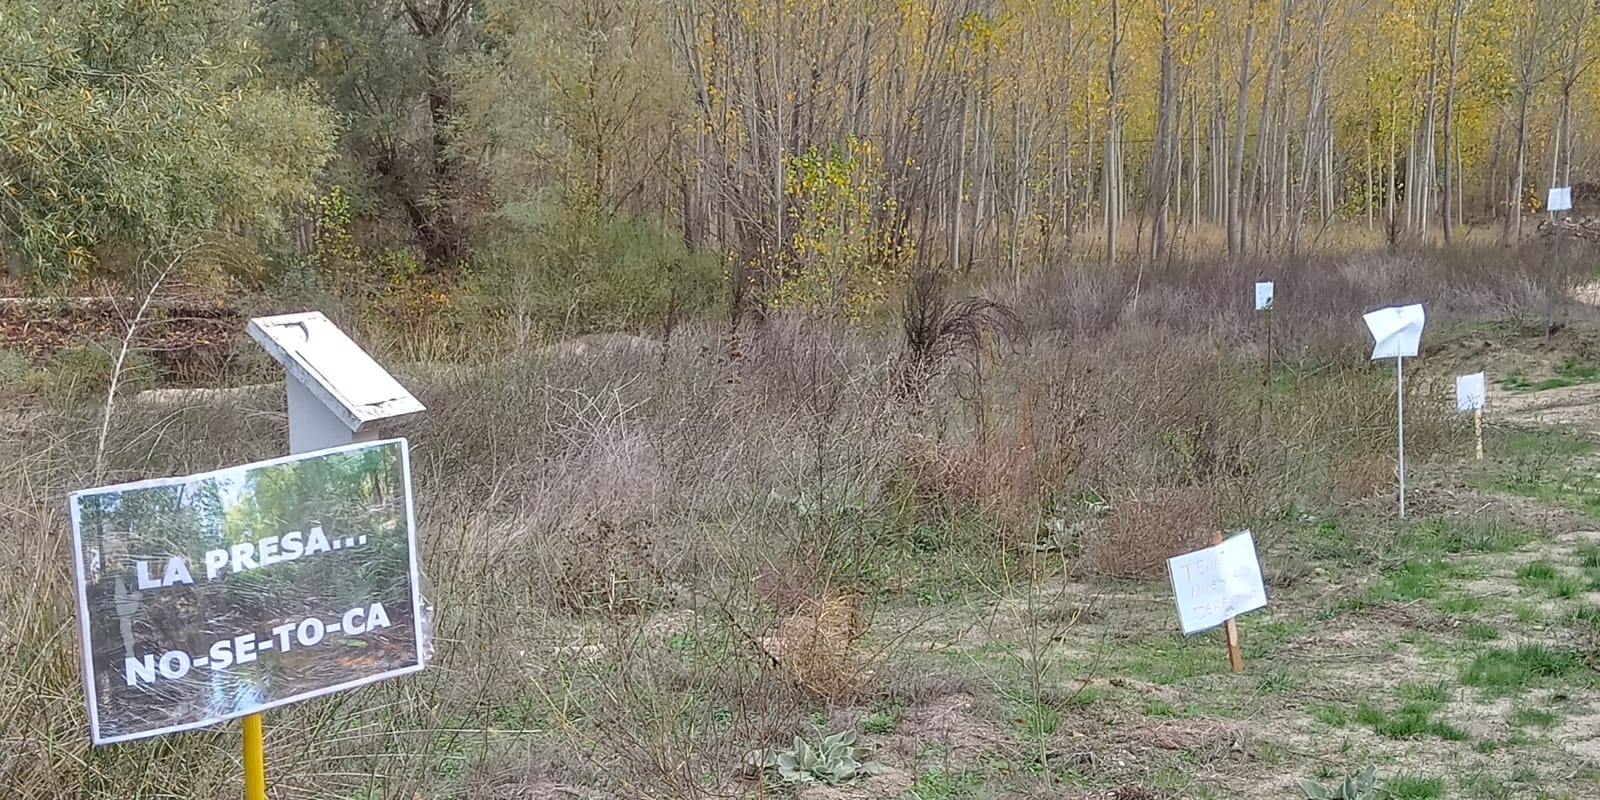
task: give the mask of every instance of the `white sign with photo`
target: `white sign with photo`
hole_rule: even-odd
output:
[[[1274,283],[1270,281],[1255,282],[1255,311],[1267,311],[1272,309],[1274,294]]]

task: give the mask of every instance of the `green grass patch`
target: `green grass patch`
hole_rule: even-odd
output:
[[[1386,602],[1407,602],[1434,599],[1440,596],[1448,580],[1458,575],[1456,568],[1440,558],[1410,561],[1386,575],[1382,581],[1369,588],[1362,600],[1368,605]]]
[[[1451,692],[1449,686],[1444,682],[1437,682],[1433,683],[1424,683],[1404,684],[1396,688],[1397,695],[1403,700],[1442,704],[1447,703],[1450,699]]]
[[[1536,588],[1544,583],[1559,577],[1559,573],[1554,565],[1546,561],[1541,561],[1525,565],[1519,568],[1516,573],[1519,582],[1528,587]]]
[[[1585,603],[1573,612],[1569,620],[1573,626],[1600,631],[1600,606]]]
[[[1514,371],[1500,382],[1503,390],[1517,392],[1535,392],[1581,385],[1593,382],[1600,377],[1600,366],[1576,360],[1569,359],[1556,366],[1554,376],[1540,379],[1534,379],[1524,375],[1519,371]]]
[[[1021,707],[1016,722],[1022,730],[1023,734],[1033,739],[1049,738],[1059,731],[1061,723],[1061,714],[1056,709],[1043,703],[1028,703]]]
[[[1394,712],[1387,712],[1369,705],[1358,706],[1356,717],[1358,721],[1370,727],[1379,735],[1394,739],[1416,739],[1432,736],[1448,741],[1465,741],[1470,738],[1467,733],[1445,722],[1435,719],[1435,715],[1442,709],[1443,703],[1424,700],[1408,701]]]
[[[1589,581],[1565,574],[1555,565],[1547,561],[1540,561],[1523,566],[1517,570],[1517,578],[1520,585],[1527,589],[1541,591],[1558,598],[1571,598],[1581,595],[1588,589]]]
[[[1593,469],[1581,463],[1583,456],[1594,452],[1595,445],[1561,429],[1546,428],[1514,433],[1497,443],[1494,450],[1502,455],[1495,466],[1472,479],[1472,483],[1481,490],[1508,493],[1579,511],[1600,519],[1600,478]]]
[[[1413,774],[1398,774],[1384,782],[1384,797],[1388,797],[1392,800],[1436,800],[1441,797],[1445,797],[1445,782],[1437,778],[1419,778]]]
[[[1217,674],[1228,670],[1226,653],[1212,636],[1201,636],[1135,645],[1123,652],[1119,673],[1161,685],[1173,685],[1204,675]]]
[[[1178,710],[1169,702],[1161,699],[1155,699],[1146,703],[1143,714],[1150,717],[1168,719],[1175,719],[1182,716]]]
[[[919,773],[911,788],[902,795],[902,800],[948,800],[971,796],[974,789],[982,783],[982,775],[972,771],[961,771],[953,774],[941,768],[931,768]]]
[[[1582,661],[1576,654],[1536,644],[1525,644],[1513,649],[1491,650],[1480,654],[1461,671],[1460,679],[1462,684],[1479,688],[1488,694],[1502,696],[1516,693],[1543,680],[1564,677],[1582,668]]]
[[[1504,782],[1489,772],[1479,771],[1467,775],[1460,778],[1457,783],[1458,793],[1464,797],[1485,800],[1499,800],[1509,795],[1510,789]]]
[[[1383,782],[1383,795],[1392,800],[1435,800],[1444,796],[1443,780],[1414,776],[1400,775]]]
[[[1578,553],[1580,561],[1580,566],[1586,569],[1600,569],[1600,544],[1588,543],[1578,548]]]
[[[1330,705],[1320,705],[1311,708],[1310,713],[1313,719],[1331,727],[1344,727],[1350,723],[1350,715],[1344,708]]]
[[[1509,456],[1542,455],[1548,457],[1569,459],[1594,452],[1595,444],[1582,436],[1556,425],[1527,429],[1521,428],[1508,431],[1495,442],[1497,450]]]
[[[1500,637],[1500,631],[1491,625],[1483,623],[1471,623],[1463,627],[1462,632],[1463,637],[1470,641],[1480,642],[1496,640]]]
[[[892,734],[898,725],[899,717],[897,710],[884,709],[875,711],[863,717],[861,721],[861,728],[863,732],[875,735]]]
[[[1424,520],[1412,526],[1402,539],[1407,548],[1419,553],[1463,554],[1486,554],[1512,552],[1533,539],[1534,533],[1494,517],[1480,518],[1476,517],[1460,518],[1453,517]]]
[[[1309,621],[1301,618],[1270,617],[1264,614],[1252,618],[1248,624],[1248,635],[1243,638],[1242,648],[1245,658],[1249,661],[1257,661],[1266,658],[1290,642],[1306,634],[1311,628]]]
[[[1552,712],[1542,709],[1524,707],[1518,709],[1513,713],[1512,720],[1513,724],[1523,727],[1529,727],[1548,728],[1553,726],[1557,720],[1557,716]]]
[[[1439,602],[1438,607],[1442,612],[1460,615],[1468,615],[1481,611],[1485,604],[1484,599],[1475,595],[1465,594],[1458,594],[1445,598]]]

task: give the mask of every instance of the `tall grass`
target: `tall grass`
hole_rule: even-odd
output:
[[[440,366],[411,381],[431,411],[393,429],[413,440],[419,531],[436,619],[437,661],[422,676],[369,687],[269,714],[268,762],[275,798],[519,797],[600,791],[643,797],[696,797],[753,791],[738,775],[741,752],[802,731],[805,712],[921,686],[894,663],[896,632],[878,631],[868,648],[873,600],[1035,580],[1040,552],[1056,552],[1079,575],[1149,575],[1160,557],[1286,505],[1330,505],[1389,491],[1394,416],[1392,373],[1367,363],[1359,314],[1371,304],[1427,299],[1440,317],[1532,315],[1518,273],[1419,256],[1299,264],[1279,271],[1275,375],[1264,376],[1259,323],[1246,306],[1258,268],[1202,264],[1120,273],[1056,273],[1005,299],[1027,325],[1015,341],[919,374],[919,391],[907,392],[899,337],[780,317],[726,336],[721,325],[680,324],[659,347],[542,356],[511,348],[472,366]],[[238,794],[238,734],[230,727],[101,749],[89,748],[79,677],[65,495],[88,481],[100,410],[67,396],[34,398],[6,413],[0,468],[0,783],[35,797],[220,797]],[[230,394],[228,404],[120,401],[107,436],[107,481],[190,473],[282,453],[287,425],[280,394]],[[1453,441],[1439,375],[1422,368],[1407,382],[1409,451],[1421,460]]]

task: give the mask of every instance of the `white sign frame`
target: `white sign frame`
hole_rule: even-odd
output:
[[[372,442],[361,442],[190,475],[140,481],[79,491],[69,497],[82,678],[88,706],[91,742],[97,746],[137,740],[207,727],[323,696],[422,671],[429,661],[425,616],[428,612],[423,593],[415,526],[414,492],[411,487],[410,445],[404,438]],[[405,491],[404,509],[407,537],[413,641],[416,648],[417,663],[296,694],[194,721],[118,735],[102,735],[89,605],[89,577],[85,572],[86,561],[80,525],[80,496],[189,484],[233,472],[266,468],[338,454],[343,452],[397,444],[400,448],[400,461]]]

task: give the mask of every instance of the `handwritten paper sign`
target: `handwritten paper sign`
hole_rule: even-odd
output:
[[[1254,283],[1255,293],[1255,311],[1264,311],[1271,310],[1273,302],[1274,290],[1274,283],[1270,281],[1264,281]]]
[[[1475,374],[1459,376],[1456,383],[1458,412],[1469,412],[1481,410],[1485,407],[1486,399],[1486,387],[1485,374],[1481,372]]]
[[[404,439],[331,449],[194,476],[132,483],[73,494],[71,505],[85,684],[93,742],[107,744],[195,728],[422,669],[426,658],[412,513],[408,452]]]
[[[1213,628],[1232,618],[1267,606],[1267,599],[1252,532],[1246,531],[1221,544],[1169,559],[1169,568],[1183,633],[1187,635]]]
[[[1572,207],[1572,188],[1568,187],[1553,187],[1549,189],[1547,205],[1547,210],[1552,212],[1559,211],[1569,211]]]
[[[1419,303],[1405,306],[1382,308],[1364,315],[1364,319],[1375,342],[1375,347],[1371,358],[1375,360],[1389,358],[1417,356],[1426,319],[1424,307]]]

